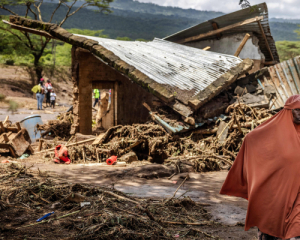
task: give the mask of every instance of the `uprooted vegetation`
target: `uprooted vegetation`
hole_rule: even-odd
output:
[[[0,222],[1,226],[0,237],[6,239],[32,238],[61,239],[171,239],[178,234],[188,239],[200,238],[202,239],[219,238],[211,234],[211,230],[221,225],[209,220],[212,218],[205,208],[205,204],[194,202],[188,197],[171,198],[164,200],[138,199],[127,196],[121,192],[108,188],[83,184],[72,184],[60,178],[47,175],[47,173],[31,171],[29,167],[12,164],[0,167],[1,194],[0,199]],[[54,214],[40,222],[35,221],[53,210]]]
[[[42,131],[42,137],[49,135],[52,137],[57,137],[64,140],[68,139],[72,136],[70,136],[71,125],[73,121],[73,117],[71,112],[66,112],[68,113],[62,113],[58,116],[56,120],[49,120],[47,124],[41,125],[37,125],[37,129]]]
[[[145,160],[152,163],[157,163],[176,166],[179,174],[182,163],[192,166],[194,170],[199,172],[208,171],[215,171],[229,169],[237,155],[246,134],[262,123],[266,121],[276,113],[275,111],[262,108],[254,108],[241,103],[228,106],[224,115],[211,122],[208,121],[204,127],[188,132],[175,135],[171,135],[161,126],[153,122],[142,124],[137,124],[122,126],[115,126],[106,131],[106,133],[100,137],[97,144],[89,144],[67,147],[71,160],[76,163],[83,162],[102,162],[112,155],[116,156],[129,164],[131,161],[123,157],[129,153],[135,156],[135,161],[141,160]],[[52,125],[51,121],[49,125],[44,125],[43,129],[49,132],[57,133],[62,132],[66,137],[65,129],[69,129],[65,125],[71,126],[72,116],[69,112],[60,116],[60,120],[55,121],[56,125]]]

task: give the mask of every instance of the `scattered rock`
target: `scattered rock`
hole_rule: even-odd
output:
[[[51,209],[55,209],[61,206],[61,202],[55,202],[57,203],[53,203],[51,206]]]
[[[246,88],[248,93],[252,93],[256,92],[257,88],[257,87],[251,84],[249,84],[245,86],[247,87]]]
[[[270,99],[274,96],[276,96],[276,90],[274,86],[269,84],[266,84],[264,89],[264,93],[268,98],[269,99]]]
[[[79,203],[84,201],[85,199],[85,197],[77,193],[70,193],[66,198],[67,201]]]
[[[128,163],[132,163],[134,161],[138,161],[138,158],[136,154],[134,154],[136,153],[132,151],[128,153],[119,158],[119,162],[120,161]]]
[[[239,86],[237,86],[234,91],[235,94],[239,96],[243,96],[242,95],[247,93],[247,89],[243,88]]]
[[[188,117],[183,121],[186,123],[187,123],[192,126],[195,126],[195,119],[192,117]]]
[[[256,96],[249,93],[248,93],[244,95],[240,98],[245,104],[249,105],[263,102],[265,101],[265,96],[263,95]]]

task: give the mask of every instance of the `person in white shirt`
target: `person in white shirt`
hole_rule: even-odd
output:
[[[52,90],[50,94],[50,107],[54,108],[55,107],[56,95],[53,88],[52,89]]]

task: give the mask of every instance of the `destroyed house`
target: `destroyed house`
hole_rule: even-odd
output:
[[[210,100],[224,90],[240,76],[248,72],[253,67],[253,61],[249,59],[243,60],[235,56],[206,51],[159,39],[155,39],[151,42],[123,41],[86,36],[75,35],[56,25],[10,15],[10,22],[5,22],[15,29],[41,35],[50,38],[55,38],[73,45],[72,50],[73,111],[74,117],[71,133],[79,132],[83,134],[92,134],[92,89],[111,89],[111,106],[109,111],[102,120],[104,122],[103,127],[107,129],[112,126],[146,122],[149,117],[149,112],[143,105],[144,101],[152,108],[154,102],[159,102],[171,108],[185,119],[191,116]]]
[[[246,34],[250,35],[248,40],[239,54],[239,58],[246,59],[248,58],[254,60],[254,67],[251,72],[255,72],[265,66],[273,65],[279,62],[279,57],[276,49],[275,42],[271,34],[268,19],[268,9],[266,3],[262,3],[257,5],[218,17],[191,27],[166,37],[163,39],[165,40],[177,43],[196,48],[203,49],[210,46],[210,51],[226,54],[233,55],[235,54],[240,44],[243,40]]]

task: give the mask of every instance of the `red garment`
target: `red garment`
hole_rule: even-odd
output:
[[[61,161],[62,161],[67,164],[70,164],[71,162],[71,161],[68,157],[68,152],[67,148],[63,145],[58,145],[57,147],[56,145],[55,152],[55,158],[52,160],[57,163],[61,163]]]
[[[293,123],[292,109],[300,108],[300,95],[294,95],[288,99],[283,110],[261,125],[247,135],[236,159],[224,183],[220,193],[244,198],[249,200],[245,226],[245,231],[252,227],[257,226],[262,232],[272,236],[284,239],[300,236],[300,196],[299,192],[300,186],[300,126]]]

